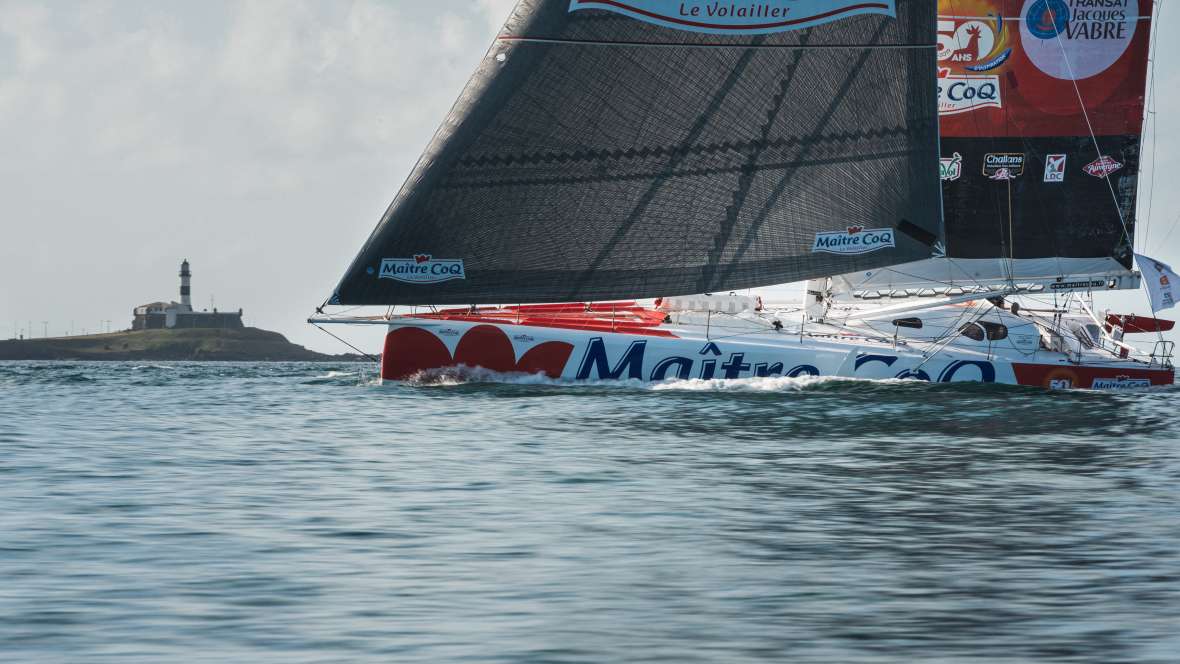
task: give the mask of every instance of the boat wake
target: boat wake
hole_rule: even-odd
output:
[[[651,389],[655,391],[735,392],[786,392],[810,390],[833,386],[869,385],[874,386],[899,385],[913,385],[925,382],[909,379],[889,379],[875,380],[855,378],[807,375],[809,376],[789,377],[774,376],[731,379],[692,379],[672,380],[650,384]]]
[[[418,372],[405,381],[387,381],[386,385],[396,385],[432,388],[466,386],[481,384],[496,384],[526,386],[543,386],[569,388],[606,388],[660,392],[742,392],[761,393],[796,392],[831,388],[901,386],[930,386],[926,382],[908,379],[873,380],[857,378],[822,376],[783,377],[779,376],[726,379],[671,379],[653,382],[631,379],[603,380],[584,380],[554,379],[542,373],[498,372],[479,367],[454,366]]]
[[[418,388],[441,388],[475,386],[479,384],[547,387],[571,389],[604,389],[673,393],[781,393],[804,392],[857,392],[885,390],[892,392],[930,391],[973,392],[1046,392],[1044,388],[969,381],[946,383],[935,383],[914,379],[874,379],[828,376],[811,376],[787,377],[779,376],[726,379],[674,379],[652,382],[630,379],[604,380],[584,380],[554,379],[542,373],[498,372],[479,367],[454,366],[418,372],[405,381],[384,381],[384,385]],[[1073,390],[1073,394],[1080,396],[1088,394],[1109,396],[1114,394],[1133,392],[1170,392],[1180,388],[1173,386],[1122,390],[1118,392],[1085,390]],[[364,384],[381,385],[382,381],[375,379]]]

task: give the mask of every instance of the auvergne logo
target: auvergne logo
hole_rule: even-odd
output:
[[[463,260],[459,259],[436,259],[428,254],[418,254],[411,258],[387,258],[382,260],[378,278],[383,279],[391,279],[403,282],[417,284],[426,284],[443,282],[456,279],[466,279]]]
[[[861,14],[880,14],[896,18],[896,0],[604,0],[571,0],[569,11],[593,9],[615,12],[645,22],[680,30],[718,34],[762,34],[801,29]]]
[[[856,226],[850,226],[845,231],[817,233],[812,250],[813,254],[819,252],[845,255],[869,253],[883,249],[895,247],[894,230],[889,228],[875,229],[866,229]]]

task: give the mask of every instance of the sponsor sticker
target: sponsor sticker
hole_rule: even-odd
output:
[[[1083,167],[1084,172],[1094,177],[1104,178],[1121,169],[1125,165],[1106,155],[1102,155],[1097,159]]]
[[[939,17],[937,25],[939,108],[940,115],[951,115],[969,112],[985,108],[1002,108],[999,74],[1011,57],[1012,49],[1009,42],[1012,30],[1005,27],[1003,20],[980,11],[978,16],[959,16]],[[973,14],[972,10],[961,14]]]
[[[993,180],[1012,180],[1022,175],[1024,170],[1025,158],[1024,153],[986,153],[982,171],[984,175]]]
[[[851,226],[843,231],[817,233],[812,249],[813,253],[825,253],[849,255],[862,254],[895,247],[894,230],[890,228],[872,229],[865,229],[859,226]]]
[[[1112,378],[1094,378],[1091,389],[1117,390],[1126,389],[1139,389],[1151,387],[1151,383],[1150,379],[1144,378],[1131,378],[1128,376],[1119,376]]]
[[[1068,155],[1062,154],[1051,154],[1046,157],[1043,181],[1047,183],[1054,182],[1063,182],[1065,178],[1065,166]]]
[[[952,115],[974,111],[983,108],[1002,108],[1001,96],[998,76],[990,75],[983,76],[951,73],[949,69],[940,69],[938,76],[939,100],[939,115]]]
[[[1100,280],[1089,280],[1087,281],[1057,282],[1050,285],[1050,290],[1056,291],[1073,290],[1090,290],[1098,288],[1107,288],[1107,282]]]
[[[962,157],[960,153],[954,152],[952,156],[948,158],[944,157],[940,158],[940,179],[943,181],[950,181],[957,180],[961,177],[962,167]]]
[[[1138,3],[1128,0],[1025,0],[1022,10],[1023,21],[1019,21],[1023,49],[1034,65],[1049,76],[1064,80],[1076,80],[1092,77],[1106,70],[1124,54],[1134,36],[1138,21]]]
[[[617,13],[648,23],[686,31],[719,34],[765,34],[806,28],[862,14],[877,14],[896,17],[896,0],[740,0],[736,1],[710,0],[570,0],[569,12],[592,9]]]
[[[941,66],[948,66],[965,71],[982,72],[999,69],[1009,58],[1013,49],[1008,45],[1010,31],[1005,30],[1004,21],[993,15],[983,16],[984,12],[979,12],[980,16],[939,16],[937,24],[937,59]],[[972,9],[960,13],[971,14]]]
[[[428,284],[466,278],[463,260],[459,259],[437,259],[429,254],[418,254],[410,258],[387,258],[382,260],[378,275],[378,279],[391,279],[407,283],[418,284]]]

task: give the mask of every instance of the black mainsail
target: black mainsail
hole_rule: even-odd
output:
[[[351,305],[520,303],[650,297],[755,287],[902,263],[930,256],[941,234],[934,0],[899,1],[894,15],[860,14],[794,30],[756,34],[710,34],[666,27],[568,0],[522,0],[388,210],[341,280],[329,303]]]

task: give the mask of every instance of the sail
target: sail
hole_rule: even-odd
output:
[[[946,235],[945,258],[844,275],[855,290],[891,290],[935,286],[949,279],[961,284],[1014,282],[1054,284],[1105,283],[1111,288],[1137,287],[1139,280],[1128,278],[1131,267],[1152,3],[1143,0],[940,0],[938,25],[941,159]]]
[[[341,280],[330,304],[516,303],[662,296],[752,287],[911,261],[931,255],[940,234],[934,0],[864,2],[849,0],[776,0],[757,3],[675,2],[664,0],[522,0],[395,199]]]

